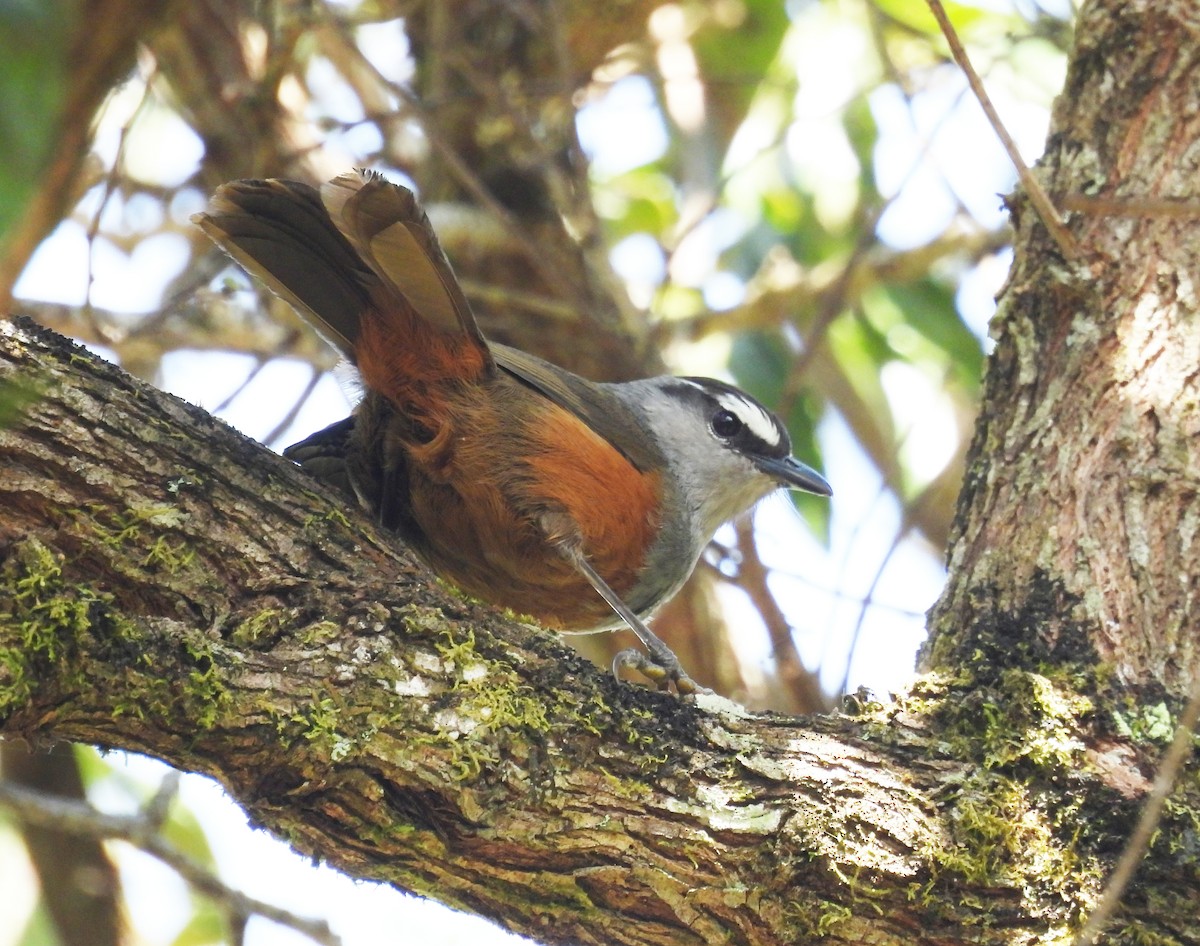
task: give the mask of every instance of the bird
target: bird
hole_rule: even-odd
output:
[[[612,663],[615,675],[630,667],[658,687],[686,694],[704,691],[645,621],[683,586],[716,530],[780,487],[831,497],[831,486],[816,470],[792,457],[788,431],[776,414],[735,386],[711,378],[664,376],[614,383],[593,382],[524,351],[485,338],[415,193],[375,172],[356,168],[318,187],[285,179],[240,179],[221,185],[193,222],[239,265],[290,305],[356,369],[364,394],[351,415],[283,451],[304,469],[346,493],[443,577],[468,594],[567,633],[631,628],[646,650],[624,650]]]

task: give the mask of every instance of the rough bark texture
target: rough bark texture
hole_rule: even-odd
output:
[[[258,822],[344,870],[434,897],[550,943],[1029,942],[1077,923],[1145,785],[1088,745],[1087,702],[1065,671],[1057,680],[1013,667],[986,682],[932,678],[899,705],[813,720],[744,715],[719,699],[697,705],[610,680],[536,629],[504,619],[430,584],[425,572],[349,510],[319,494],[297,470],[199,411],[154,390],[48,333],[10,328],[0,338],[0,382],[8,400],[27,398],[19,420],[0,434],[0,600],[12,602],[0,618],[0,732],[36,743],[67,739],[142,751],[217,778]],[[1140,928],[1192,922],[1183,893],[1165,917],[1158,902],[1135,915]],[[1177,861],[1163,891],[1186,880]]]
[[[1200,16],[1194,3],[1113,2],[1085,6],[1067,82],[1057,106],[1041,177],[1060,204],[1081,208],[1069,221],[1082,249],[1079,260],[1059,260],[1032,211],[1017,203],[1017,259],[994,326],[996,350],[989,362],[983,404],[952,546],[949,585],[935,613],[931,666],[955,665],[977,645],[976,637],[1004,639],[1013,627],[1025,629],[1045,651],[1078,645],[1090,649],[1127,684],[1182,693],[1199,669],[1200,570],[1195,567],[1200,485],[1200,341],[1195,262],[1200,256],[1196,182],[1200,153]]]
[[[319,495],[297,470],[203,414],[50,335],[9,329],[0,352],[2,390],[35,398],[16,425],[0,433],[0,599],[13,602],[0,620],[0,716],[3,732],[36,742],[69,739],[146,752],[218,778],[260,823],[337,866],[483,913],[548,942],[703,943],[727,938],[756,943],[791,942],[809,923],[850,922],[854,887],[843,873],[905,879],[889,896],[899,911],[886,923],[895,938],[916,918],[903,890],[927,876],[929,852],[947,844],[946,828],[924,795],[963,766],[939,760],[906,762],[903,773],[855,735],[861,724],[840,716],[803,729],[794,720],[747,717],[717,700],[712,711],[609,679],[536,629],[509,621],[430,585],[423,570],[347,510]],[[853,840],[830,828],[853,825]]]

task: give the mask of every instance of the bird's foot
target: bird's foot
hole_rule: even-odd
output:
[[[621,671],[627,668],[635,670],[661,690],[669,690],[672,684],[677,692],[682,695],[692,695],[708,693],[713,691],[696,683],[683,668],[675,654],[657,639],[661,648],[651,648],[654,652],[648,655],[634,648],[625,649],[617,654],[613,661],[612,668],[614,675],[621,680]]]

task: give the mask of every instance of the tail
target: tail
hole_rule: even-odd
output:
[[[488,348],[425,214],[421,211],[412,192],[389,182],[375,172],[351,171],[316,189],[298,182],[279,180],[244,180],[219,187],[206,212],[195,215],[192,220],[239,264],[289,303],[359,368],[366,386],[404,403],[407,387],[419,379],[472,378],[495,367]]]
[[[239,265],[287,302],[343,354],[352,360],[362,318],[371,305],[370,285],[376,278],[329,216],[316,189],[300,182],[277,180],[237,180],[219,187],[207,211],[193,216],[192,220]]]

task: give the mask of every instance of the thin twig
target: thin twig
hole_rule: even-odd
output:
[[[799,571],[772,565],[771,571],[804,585],[815,592],[825,595],[837,602],[860,604],[864,597],[859,594],[851,594],[822,582],[815,581]],[[715,564],[703,556],[698,565],[717,580],[740,588],[738,572],[730,565],[726,571],[725,563]],[[890,612],[898,617],[915,620],[924,618],[928,612],[916,610],[887,602],[872,600],[870,603],[872,607]],[[714,540],[709,546],[714,550],[712,555],[714,559],[729,559],[739,554],[739,550]]]
[[[110,336],[110,329],[97,322],[92,304],[92,291],[95,280],[95,249],[103,215],[119,186],[118,176],[123,162],[127,143],[135,123],[149,105],[154,93],[148,76],[144,81],[142,94],[130,117],[120,128],[116,152],[112,165],[104,177],[103,192],[99,203],[86,228],[86,243],[88,248],[86,272],[86,292],[84,302],[80,310],[81,316],[95,333],[101,337]]]
[[[335,39],[344,46],[338,49],[326,48],[335,62],[345,62],[349,56],[385,90],[400,101],[404,110],[415,119],[432,147],[444,162],[447,169],[475,199],[507,232],[517,248],[542,279],[566,300],[578,297],[575,288],[560,268],[556,268],[548,258],[546,248],[538,244],[510,211],[496,199],[491,190],[451,143],[442,135],[419,96],[405,84],[390,80],[378,68],[341,30],[336,28],[321,36],[326,40]]]
[[[1125,890],[1148,848],[1150,840],[1160,821],[1163,807],[1175,785],[1176,779],[1192,750],[1195,729],[1200,716],[1200,671],[1194,677],[1188,702],[1181,716],[1172,742],[1163,755],[1154,782],[1143,806],[1139,820],[1123,851],[1121,856],[1108,881],[1099,902],[1075,940],[1073,946],[1092,946],[1118,906]]]
[[[244,917],[256,915],[303,934],[322,946],[341,946],[341,938],[332,933],[325,920],[299,916],[281,907],[254,898],[225,884],[209,870],[163,839],[160,832],[166,807],[174,796],[175,782],[168,779],[143,811],[133,816],[110,815],[99,811],[88,804],[38,792],[0,781],[0,803],[25,823],[69,833],[109,840],[121,840],[151,855],[173,869],[196,890],[228,906],[233,914]]]
[[[794,712],[805,713],[826,712],[833,704],[821,690],[818,674],[805,667],[794,639],[790,623],[768,586],[768,569],[759,556],[752,519],[744,516],[735,526],[741,558],[738,573],[740,587],[751,599],[766,626],[779,679],[786,687],[794,702]]]
[[[946,39],[955,60],[966,77],[969,85],[1012,162],[1035,210],[1065,258],[1072,260],[1079,256],[1078,244],[1063,224],[1058,212],[1044,190],[1020,155],[1015,143],[1002,122],[951,23],[940,0],[926,0]]]
[[[293,401],[291,406],[282,418],[263,439],[264,444],[273,445],[291,426],[309,399],[326,373],[315,366],[310,366],[311,375],[303,391]]]
[[[415,116],[433,149],[437,151],[448,169],[471,194],[487,212],[497,220],[509,235],[531,266],[546,283],[566,298],[575,298],[576,291],[564,274],[547,259],[546,249],[538,244],[510,211],[493,195],[491,190],[465,161],[454,146],[442,135],[416,94],[401,84],[390,83],[388,87],[400,98],[407,110]]]
[[[1132,217],[1153,216],[1190,219],[1200,217],[1200,202],[1192,199],[1172,198],[1102,198],[1076,194],[1068,194],[1063,197],[1061,202],[1065,209],[1086,213],[1110,216],[1127,216]]]
[[[270,355],[266,357],[259,355],[255,364],[245,379],[239,384],[237,388],[212,409],[211,413],[218,416],[228,409],[246,390],[257,378],[271,359]]]
[[[907,536],[907,528],[902,528],[896,532],[887,551],[879,565],[865,593],[861,598],[856,621],[850,638],[842,680],[834,695],[839,699],[847,694],[855,656],[860,642],[868,610],[874,606],[874,596],[885,573],[900,545]]]

